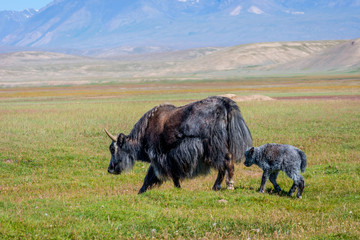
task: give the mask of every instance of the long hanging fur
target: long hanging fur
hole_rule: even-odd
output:
[[[236,103],[228,99],[224,98],[228,105],[228,132],[229,136],[228,141],[229,149],[234,161],[240,162],[244,155],[246,149],[252,146],[252,137],[250,131],[247,126]]]

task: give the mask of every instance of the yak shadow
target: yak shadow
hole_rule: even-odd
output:
[[[288,191],[283,190],[279,191],[277,191],[273,188],[269,187],[267,188],[266,188],[263,194],[276,195],[283,197],[288,197],[292,198],[293,197],[288,195]],[[238,186],[233,189],[238,190],[249,190],[254,191],[260,194],[259,192],[259,188],[249,187],[242,186]],[[225,189],[221,189],[223,190],[227,190],[226,187]]]
[[[292,196],[294,195],[290,196],[288,191],[283,190],[279,191],[279,192],[272,188],[267,188],[265,191],[266,194],[273,195],[277,195],[283,197],[294,198],[294,196]],[[295,195],[296,195],[296,191],[294,194]]]
[[[265,191],[265,193],[269,194],[270,195],[275,195],[284,196],[288,196],[288,192],[283,190],[279,191],[274,190],[276,189],[271,188],[267,188]]]

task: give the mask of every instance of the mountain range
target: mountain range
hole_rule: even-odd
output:
[[[196,80],[208,79],[215,80],[226,80],[273,77],[304,76],[308,75],[317,76],[335,76],[335,78],[349,78],[358,80],[360,69],[360,38],[351,40],[312,41],[259,43],[245,44],[229,47],[211,47],[190,49],[168,52],[109,57],[108,55],[100,57],[94,57],[76,56],[67,54],[41,51],[25,51],[0,54],[0,87],[29,86],[62,85],[121,82],[139,82],[164,80],[169,81]]]
[[[297,0],[289,1],[279,0],[106,0],[56,0],[38,10],[29,9],[20,12],[12,11],[0,11],[0,52],[10,52],[16,50],[23,50],[36,49],[83,55],[104,55],[107,51],[110,55],[152,52],[159,52],[191,48],[232,46],[245,43],[287,41],[354,39],[360,37],[360,0],[331,0],[327,1]]]

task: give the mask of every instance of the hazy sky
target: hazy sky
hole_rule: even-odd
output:
[[[49,3],[53,1],[51,0],[0,0],[0,11],[5,10],[23,10],[28,8],[39,9],[45,6]]]

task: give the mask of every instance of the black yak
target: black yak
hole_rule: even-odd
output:
[[[236,103],[229,98],[214,96],[179,107],[168,104],[155,107],[143,115],[134,127],[129,135],[120,134],[116,138],[105,129],[106,134],[114,141],[110,144],[111,160],[107,171],[112,174],[119,174],[123,171],[132,168],[136,160],[149,162],[150,166],[139,193],[143,193],[148,189],[171,178],[176,188],[180,188],[180,180],[208,173],[212,167],[219,171],[213,189],[217,190],[221,189],[221,184],[226,173],[227,177],[227,189],[233,189],[234,162],[240,162],[246,149],[252,146],[252,138],[249,130]]]

